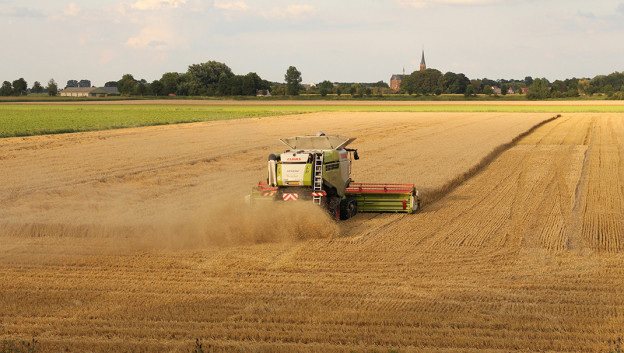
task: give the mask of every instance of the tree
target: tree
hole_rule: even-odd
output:
[[[287,71],[285,75],[286,89],[286,95],[299,95],[300,88],[300,84],[302,81],[301,73],[294,66],[290,66]]]
[[[164,87],[160,80],[154,80],[150,85],[150,89],[152,94],[156,96],[159,96],[164,94]]]
[[[89,80],[83,79],[78,82],[78,87],[92,87],[91,85],[91,81]]]
[[[132,94],[134,92],[136,84],[137,84],[135,79],[134,79],[133,75],[129,74],[125,74],[122,78],[118,83],[118,88],[121,94],[124,95],[128,96]]]
[[[536,78],[530,86],[527,95],[527,99],[534,100],[540,99],[544,99],[548,98],[549,93],[548,84],[545,79]]]
[[[284,95],[286,94],[285,87],[286,86],[281,84],[277,84],[272,86],[271,87],[271,92],[273,96]]]
[[[230,92],[229,94],[233,96],[238,95],[242,95],[242,90],[243,76],[239,75],[236,75],[230,78]]]
[[[48,89],[47,89],[49,97],[50,96],[56,96],[58,92],[58,86],[54,79],[53,78],[48,81]]]
[[[400,91],[402,92],[406,92],[410,95],[414,94],[416,91],[416,83],[415,78],[410,75],[402,80],[400,84]]]
[[[506,95],[507,95],[509,89],[509,85],[507,84],[503,84],[501,87],[501,95],[505,96]]]
[[[68,80],[66,85],[65,88],[72,87],[79,87],[78,85],[78,81],[76,80]]]
[[[230,68],[226,64],[214,61],[210,61],[203,63],[190,65],[187,72],[193,77],[200,88],[207,89],[210,87],[216,92],[215,86],[218,82],[222,74],[224,74],[228,77],[233,77],[234,75]]]
[[[109,81],[105,83],[104,87],[118,87],[118,82],[116,81]]]
[[[135,90],[135,94],[141,96],[145,95],[145,94],[147,91],[147,86],[145,83],[141,82],[140,82],[136,85]]]
[[[26,94],[27,86],[27,82],[22,78],[16,79],[18,80],[13,81],[13,94],[17,96],[20,96]]]
[[[484,93],[484,87],[486,86],[483,82],[482,80],[476,79],[472,79],[474,80],[470,80],[470,85],[472,85],[475,91],[475,94],[482,93]]]
[[[615,91],[612,85],[610,84],[606,84],[606,85],[602,87],[601,91],[607,95],[608,97],[612,97],[614,95]]]
[[[569,94],[570,90],[575,90],[576,94],[575,96],[578,96],[579,92],[579,79],[575,78],[571,78],[573,79],[567,79],[563,81]]]
[[[244,95],[255,96],[257,90],[264,89],[261,78],[254,72],[251,72],[243,77],[242,84],[242,94]]]
[[[214,95],[214,87],[207,88],[201,87],[196,80],[192,75],[188,73],[184,73],[179,76],[179,80],[177,90],[175,94],[185,96],[210,95]]]
[[[252,96],[255,95],[255,88],[254,77],[248,74],[243,77],[241,85],[241,91],[242,95]]]
[[[437,88],[442,86],[443,77],[441,71],[434,69],[427,69],[423,71],[416,71],[423,73],[419,75],[419,82],[417,82],[417,90],[424,94],[430,94],[434,93]]]
[[[489,85],[485,85],[483,89],[483,93],[487,95],[487,96],[491,96],[493,92],[492,87]]]
[[[567,88],[568,89],[564,81],[559,80],[555,80],[552,84],[552,90],[555,90],[559,92],[563,93],[567,92]]]
[[[178,86],[180,79],[180,75],[175,72],[169,72],[162,75],[160,81],[163,87],[162,92],[163,95],[175,94],[178,90]]]
[[[433,69],[427,69],[420,71],[414,71],[412,74],[402,81],[400,86],[401,90],[405,91],[409,94],[417,93],[418,94],[431,94],[435,92],[437,88],[442,88],[444,79],[440,71]]]
[[[467,86],[471,83],[469,79],[463,74],[456,74],[452,72],[446,72],[443,77],[443,87],[448,93],[455,94],[463,94],[465,91]]]
[[[389,87],[388,83],[385,82],[381,80],[377,82],[372,86],[376,87],[381,88],[389,88]]]
[[[473,86],[472,85],[468,85],[465,90],[464,95],[466,97],[476,96],[475,95],[475,90]],[[491,86],[490,89],[491,91]]]
[[[320,95],[324,97],[329,93],[332,93],[333,89],[333,85],[331,81],[326,80],[320,83]]]
[[[41,93],[45,90],[44,89],[41,85],[39,81],[35,81],[32,88],[31,87],[31,92],[36,93]]]
[[[349,89],[349,93],[354,97],[358,96],[358,92],[361,87],[362,86],[358,83],[355,83],[351,85]]]
[[[0,89],[0,96],[10,96],[13,92],[13,90],[11,82],[7,81],[4,81],[1,88]]]
[[[568,89],[566,95],[568,97],[579,97],[579,93],[577,88],[575,87]],[[528,98],[528,93],[527,96]]]
[[[588,94],[587,93],[587,89],[589,86],[589,80],[585,78],[578,80],[577,86],[579,91],[582,93]]]

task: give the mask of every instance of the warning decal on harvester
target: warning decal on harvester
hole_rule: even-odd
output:
[[[298,200],[298,194],[296,193],[284,193],[283,196],[283,200],[286,201],[294,201]]]

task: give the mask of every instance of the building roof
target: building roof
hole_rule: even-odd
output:
[[[117,87],[98,87],[101,89],[105,91],[110,94],[119,94],[119,91]]]
[[[425,61],[424,52],[424,48],[422,51],[422,55],[421,62],[420,64],[422,65],[426,65]]]
[[[62,90],[62,92],[75,93],[88,93],[95,89],[96,88],[90,87],[66,87],[66,88]]]
[[[64,89],[60,92],[71,93],[79,93],[100,94],[119,94],[118,88],[116,87],[68,87]]]
[[[93,94],[108,94],[108,92],[102,88],[96,88],[94,89],[93,89],[88,93]]]
[[[405,78],[410,76],[411,75],[401,74],[394,74],[393,76],[392,74],[391,80],[401,80],[405,79]]]

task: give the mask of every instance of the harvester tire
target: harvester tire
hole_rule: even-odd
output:
[[[341,209],[340,204],[341,206],[340,198],[336,197],[328,197],[327,202],[327,209],[330,216],[332,218],[336,221],[339,221],[341,218]]]
[[[349,219],[357,214],[357,200],[352,198],[346,198],[341,201],[340,206],[340,219],[343,220]]]
[[[416,196],[412,195],[410,198],[410,199],[412,210],[413,213],[420,211],[420,198],[419,200]]]

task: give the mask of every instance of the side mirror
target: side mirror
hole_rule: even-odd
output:
[[[355,160],[359,160],[359,156],[357,150],[355,150],[354,153],[354,158]]]

